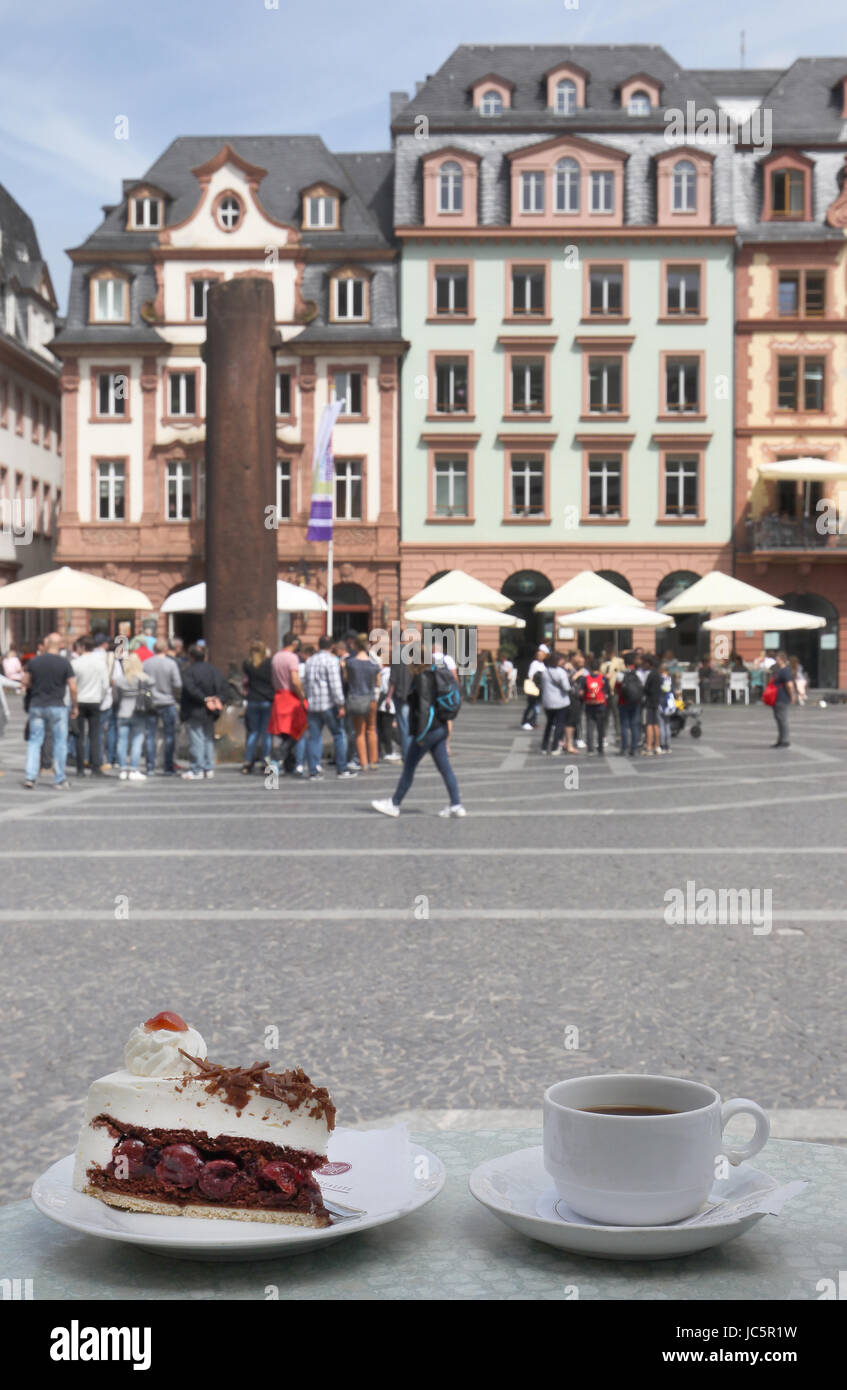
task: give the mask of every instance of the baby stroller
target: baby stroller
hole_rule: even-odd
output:
[[[690,722],[691,726],[689,731],[692,738],[699,739],[702,735],[702,707],[692,702],[686,703],[680,696],[675,699],[675,709],[668,717],[672,737],[676,737],[686,726]]]

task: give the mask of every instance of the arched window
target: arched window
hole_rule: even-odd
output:
[[[460,213],[463,209],[463,174],[460,165],[455,161],[447,161],[440,167],[439,176],[439,211],[443,213]]]
[[[577,88],[575,82],[569,79],[562,79],[557,83],[556,90],[555,109],[557,114],[571,115],[575,113],[577,108]]]
[[[632,595],[632,587],[628,580],[618,572],[611,570],[600,570],[596,572],[598,576],[613,584],[624,592],[628,594]]]
[[[673,174],[672,209],[675,212],[683,212],[696,211],[696,170],[692,162],[688,160],[680,160],[674,165]]]
[[[561,213],[578,213],[580,209],[580,172],[578,163],[573,158],[564,158],[556,163],[555,176],[555,211]]]
[[[501,93],[494,89],[490,89],[483,94],[479,107],[480,113],[484,116],[498,116],[502,114],[503,106],[503,99]]]
[[[238,198],[233,195],[226,195],[219,203],[217,209],[217,218],[220,226],[228,232],[235,230],[241,220],[242,212],[242,206]]]
[[[647,92],[639,89],[633,92],[630,96],[628,104],[628,114],[635,116],[640,116],[649,115],[651,111],[651,105],[650,98]]]

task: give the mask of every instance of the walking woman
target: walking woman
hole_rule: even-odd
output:
[[[542,755],[558,756],[562,751],[560,745],[564,734],[567,709],[570,704],[570,682],[564,667],[564,654],[554,652],[549,658],[542,674],[536,678],[541,688],[541,701],[546,717],[546,723],[541,746]]]
[[[405,756],[403,769],[396,789],[391,799],[371,801],[374,810],[391,817],[399,817],[401,804],[412,784],[417,766],[426,753],[430,753],[443,779],[449,798],[449,804],[438,813],[442,818],[466,816],[466,811],[461,802],[458,784],[450,762],[448,750],[448,717],[440,711],[437,701],[436,671],[434,667],[418,667],[409,694],[409,729],[411,740]],[[455,680],[455,676],[451,673],[449,679]]]
[[[270,656],[264,642],[257,640],[251,643],[249,658],[243,662],[245,705],[245,722],[247,734],[242,774],[252,774],[258,746],[265,763],[271,759],[272,737],[268,729],[274,694]]]
[[[375,769],[378,763],[377,718],[377,686],[381,667],[369,656],[367,636],[360,634],[355,639],[356,651],[346,662],[347,688],[347,705],[353,717],[355,739],[358,759],[363,769]]]

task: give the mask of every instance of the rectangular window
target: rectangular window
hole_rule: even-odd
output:
[[[591,316],[621,316],[623,309],[623,269],[618,267],[604,268],[590,269],[589,276],[589,311]]]
[[[590,176],[591,208],[591,213],[612,213],[614,204],[614,192],[613,173],[607,172],[593,171]]]
[[[781,272],[779,276],[778,289],[778,311],[781,316],[797,317],[799,313],[800,297],[800,277],[798,272]]]
[[[825,313],[826,289],[826,273],[809,271],[787,271],[779,273],[778,290],[778,311],[781,316],[796,317],[820,317]]]
[[[125,374],[115,373],[99,373],[97,379],[97,415],[105,417],[124,417],[127,412],[127,406],[129,387],[129,380]]]
[[[101,322],[122,321],[126,320],[127,286],[125,280],[105,277],[95,280],[95,296],[94,300],[96,320]]]
[[[771,200],[773,216],[802,217],[804,209],[805,175],[799,170],[776,170],[771,173]]]
[[[357,459],[350,460],[335,459],[336,503],[335,515],[337,520],[362,520],[362,462]]]
[[[276,375],[276,415],[282,417],[292,416],[292,386],[291,373],[287,371],[279,371]]]
[[[213,281],[205,278],[198,278],[191,281],[191,319],[203,322],[207,316],[207,302],[209,289]]]
[[[335,318],[341,320],[360,320],[364,318],[365,290],[364,280],[353,278],[344,278],[335,280]]]
[[[194,372],[180,372],[176,371],[169,374],[168,394],[170,415],[177,417],[194,417],[196,413],[196,377]]]
[[[539,359],[513,359],[511,369],[511,388],[512,392],[511,409],[513,413],[545,413],[545,372],[544,361]]]
[[[623,366],[621,357],[590,357],[588,365],[589,387],[589,413],[620,413],[623,407],[622,384]]]
[[[166,515],[169,520],[185,521],[191,519],[192,511],[192,466],[187,460],[173,460],[168,463],[166,473]]]
[[[665,516],[697,516],[699,512],[699,476],[700,462],[697,456],[684,456],[680,457],[668,457],[665,464]]]
[[[341,414],[349,416],[359,416],[363,414],[362,403],[362,373],[358,371],[340,371],[333,374],[332,391],[335,398],[344,402]]]
[[[699,360],[694,358],[668,358],[666,365],[666,407],[668,412],[685,413],[699,413]]]
[[[333,228],[336,224],[336,198],[323,195],[307,197],[307,227],[312,228]]]
[[[545,511],[544,462],[543,457],[533,456],[513,456],[510,462],[510,516],[517,517],[543,516]]]
[[[696,267],[675,266],[668,268],[666,278],[666,314],[671,315],[699,315],[701,310],[700,268]]]
[[[467,358],[451,359],[436,359],[436,414],[467,414],[469,401],[469,375]]]
[[[202,458],[198,460],[196,467],[196,479],[197,483],[196,492],[197,496],[196,515],[197,519],[203,519],[205,515],[206,487],[205,459]]]
[[[799,359],[780,355],[778,362],[777,407],[781,409],[796,411],[798,406]]]
[[[460,456],[437,455],[434,464],[434,515],[439,516],[468,516],[468,460],[466,455]]]
[[[290,460],[281,460],[277,462],[276,475],[276,515],[278,521],[287,521],[291,519],[291,502],[292,468]]]
[[[804,399],[803,410],[809,412],[820,412],[824,410],[825,396],[825,363],[823,359],[805,358],[804,363]]]
[[[157,228],[160,224],[160,200],[148,197],[141,197],[133,200],[134,206],[134,227],[139,228]]]
[[[622,460],[620,456],[601,456],[593,455],[589,457],[588,472],[588,516],[620,518],[622,514]]]
[[[804,278],[804,314],[808,317],[824,316],[826,305],[826,273],[806,271]]]
[[[521,179],[521,212],[526,213],[544,213],[544,187],[545,177],[543,172],[533,171],[523,172]]]
[[[467,316],[469,303],[468,286],[469,280],[467,267],[439,267],[435,273],[435,311],[437,315],[452,316]]]
[[[97,516],[99,520],[114,521],[125,521],[126,484],[125,464],[111,460],[100,460],[97,465]]]
[[[541,315],[545,314],[545,272],[543,268],[514,267],[511,276],[511,314],[520,316]]]

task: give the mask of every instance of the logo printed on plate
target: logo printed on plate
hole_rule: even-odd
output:
[[[330,1162],[315,1170],[316,1174],[320,1176],[338,1176],[351,1170],[352,1164],[345,1162]]]

